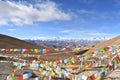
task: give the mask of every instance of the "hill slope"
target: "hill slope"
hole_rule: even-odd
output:
[[[96,48],[104,47],[114,45],[119,45],[120,43],[120,36],[118,36],[116,37],[111,39],[107,41],[97,44],[95,47]]]
[[[45,47],[32,44],[23,40],[22,40],[12,37],[6,35],[0,34],[0,48],[45,48]]]

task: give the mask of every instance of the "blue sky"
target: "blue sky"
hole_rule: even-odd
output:
[[[119,31],[120,21],[120,0],[0,0],[0,34],[4,34],[8,35],[22,39],[69,39],[82,39],[99,38],[97,37],[101,38],[105,37],[106,38],[111,38],[120,35],[120,29]]]

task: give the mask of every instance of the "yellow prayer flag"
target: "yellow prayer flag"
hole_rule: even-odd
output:
[[[49,62],[49,65],[52,66],[52,62]]]
[[[59,49],[58,48],[54,48],[54,51],[59,51]]]
[[[14,49],[14,52],[17,52],[18,49]]]
[[[79,77],[78,80],[81,80]]]
[[[118,63],[119,68],[120,67],[120,63]]]
[[[34,49],[34,53],[38,53],[38,49]]]
[[[13,80],[11,77],[9,80]]]
[[[96,78],[96,80],[100,80],[100,76],[99,74]]]

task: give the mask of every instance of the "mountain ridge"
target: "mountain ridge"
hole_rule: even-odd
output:
[[[14,37],[8,36],[9,35],[0,34],[0,48],[46,48],[43,46],[37,45],[27,42],[23,40],[18,39]]]

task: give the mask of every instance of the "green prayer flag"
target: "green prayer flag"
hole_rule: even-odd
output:
[[[89,80],[93,80],[90,78],[86,79]]]
[[[115,58],[116,63],[118,64],[119,63],[118,58]]]
[[[14,77],[14,74],[12,73],[11,72],[10,76],[12,79],[13,80],[17,80],[17,77]]]
[[[72,74],[72,78],[76,77],[74,76],[76,75]]]
[[[91,58],[91,56],[87,56],[87,59]]]
[[[13,52],[15,50],[11,48],[10,51],[11,52]]]
[[[74,62],[76,61],[74,57],[73,58],[72,56],[71,61],[75,61]]]
[[[50,48],[50,51],[54,51],[54,48]]]
[[[42,76],[42,80],[44,80],[44,78],[46,77]]]
[[[30,49],[30,53],[34,53],[34,49]]]
[[[107,68],[106,65],[105,67],[104,65],[104,72]]]
[[[101,48],[101,52],[105,53],[106,52],[106,48]]]

